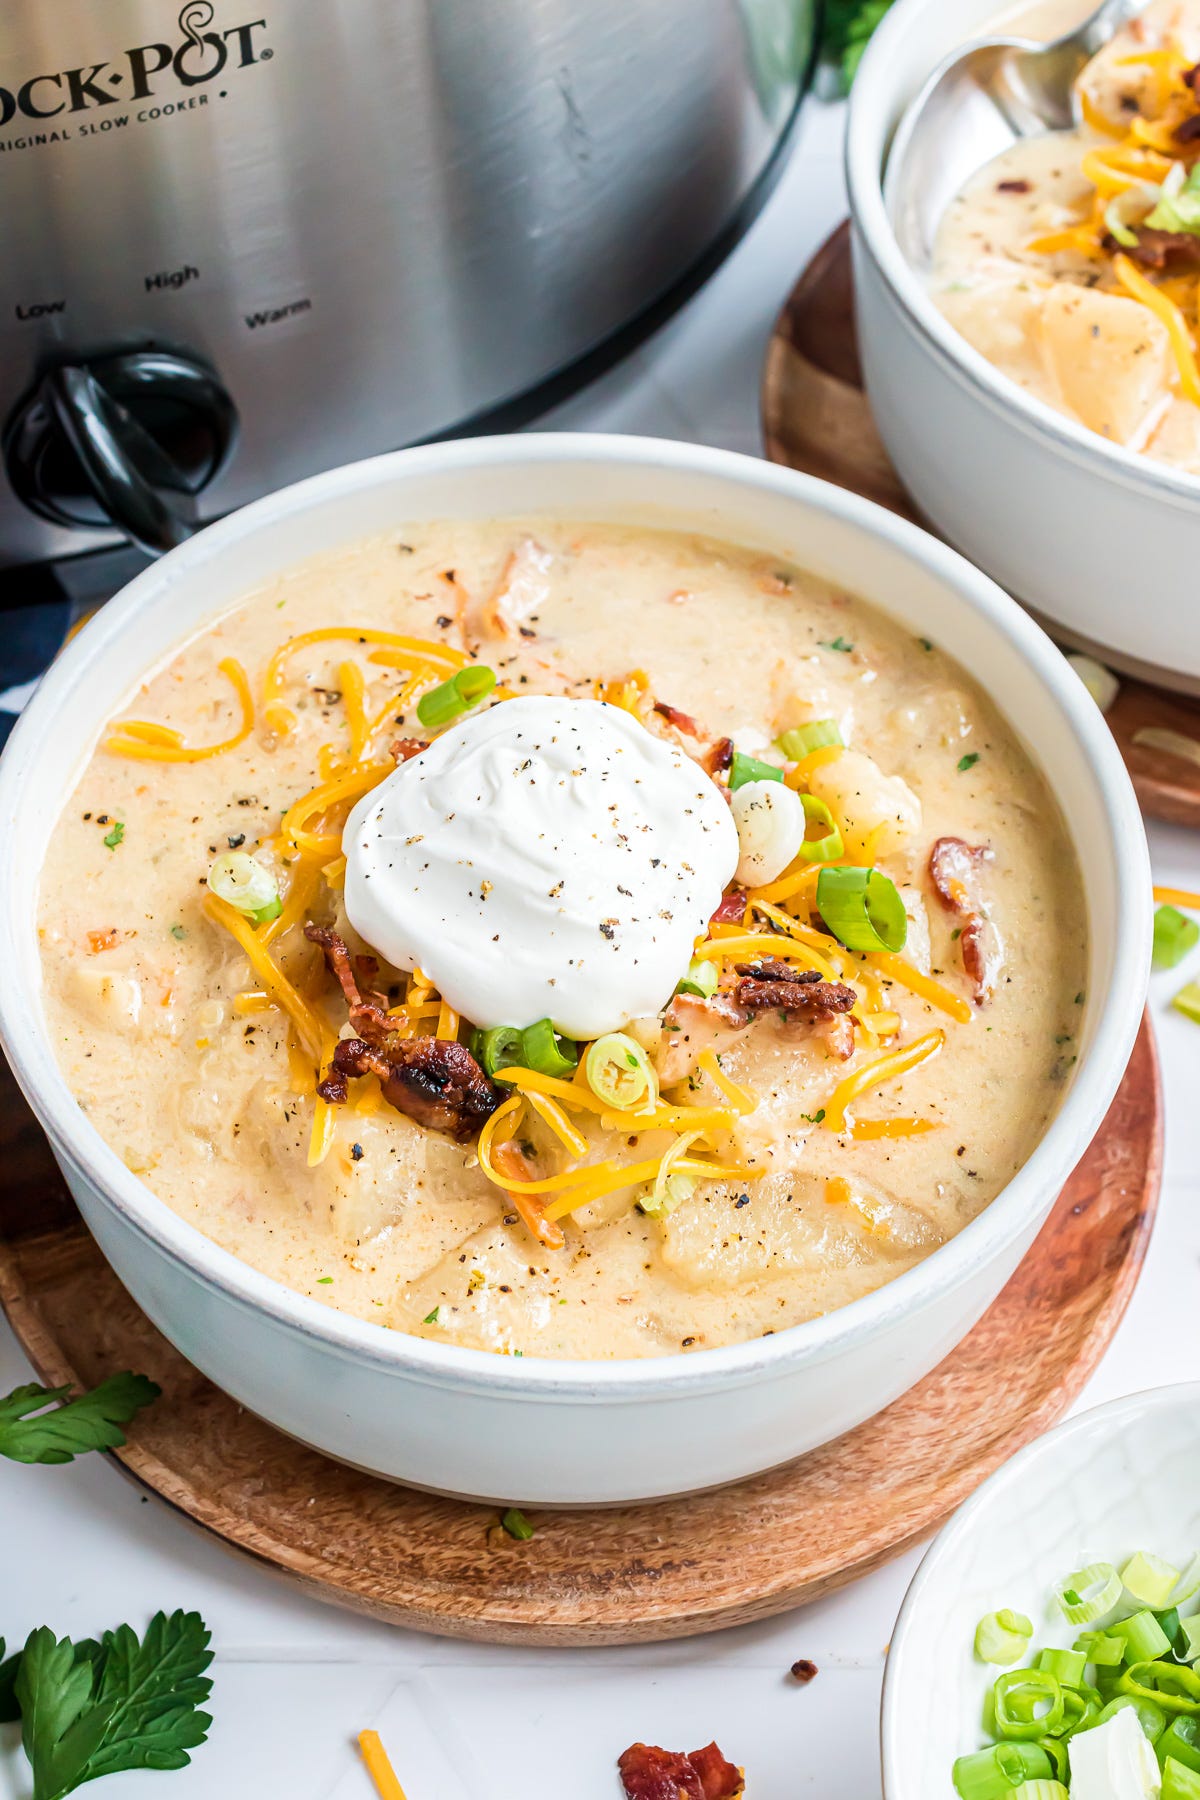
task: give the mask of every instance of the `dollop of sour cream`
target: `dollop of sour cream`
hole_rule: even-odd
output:
[[[402,764],[356,806],[345,827],[345,907],[350,923],[365,941],[399,969],[422,968],[451,1007],[479,1027],[525,1026],[548,1016],[563,1035],[590,1040],[666,1004],[739,861],[738,837],[728,804],[713,781],[683,750],[654,736],[622,708],[591,700],[533,696],[502,702],[447,729],[420,755]]]

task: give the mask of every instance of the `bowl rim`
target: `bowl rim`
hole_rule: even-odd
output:
[[[0,1037],[14,1072],[59,1157],[83,1176],[121,1223],[209,1289],[350,1360],[405,1373],[432,1385],[561,1401],[644,1401],[738,1385],[801,1364],[820,1364],[851,1343],[861,1346],[896,1324],[911,1307],[936,1303],[969,1281],[1045,1215],[1047,1187],[1056,1194],[1098,1129],[1126,1066],[1141,1022],[1149,964],[1151,901],[1148,850],[1132,785],[1102,717],[1083,685],[1041,628],[989,579],[951,548],[891,512],[840,488],[739,453],[669,440],[594,434],[531,433],[414,447],[334,469],[273,493],[212,525],[135,577],[62,651],[23,712],[0,759],[0,827],[10,825],[43,731],[51,728],[62,695],[80,684],[92,660],[191,571],[236,554],[240,542],[304,510],[411,474],[469,473],[496,465],[579,463],[702,476],[787,499],[879,541],[934,578],[1011,645],[1069,722],[1091,775],[1108,828],[1114,865],[1116,938],[1108,992],[1096,998],[1096,1029],[1060,1107],[1024,1165],[977,1217],[924,1261],[845,1307],[766,1337],[685,1354],[590,1361],[506,1356],[413,1336],[332,1308],[258,1272],[188,1223],[131,1172],[81,1111],[51,1051],[40,1012],[40,970],[22,967],[18,926],[30,901],[13,880],[10,859],[0,859],[0,962],[13,973],[0,987]]]
[[[954,1512],[928,1546],[908,1586],[890,1640],[883,1677],[880,1718],[880,1744],[884,1800],[906,1800],[896,1782],[898,1715],[898,1672],[907,1630],[945,1560],[954,1556],[966,1535],[974,1528],[976,1518],[1007,1486],[1020,1480],[1028,1468],[1073,1437],[1090,1431],[1103,1420],[1118,1429],[1131,1419],[1143,1419],[1149,1411],[1188,1409],[1194,1414],[1200,1407],[1200,1380],[1163,1385],[1124,1395],[1070,1415],[1031,1441],[1000,1466]]]
[[[844,162],[851,217],[859,239],[914,332],[962,386],[1033,439],[1052,439],[1056,451],[1090,471],[1183,507],[1200,508],[1200,475],[1186,472],[1104,439],[1019,387],[971,346],[935,305],[923,282],[901,251],[883,199],[883,174],[900,63],[892,54],[913,22],[928,14],[953,13],[956,0],[898,0],[877,29],[865,53],[851,89]],[[1001,0],[997,0],[998,24],[1006,17]]]

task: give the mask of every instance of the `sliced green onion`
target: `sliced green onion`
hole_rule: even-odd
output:
[[[1177,1653],[1183,1656],[1185,1660],[1194,1663],[1200,1658],[1200,1615],[1193,1615],[1178,1622],[1179,1628],[1179,1636],[1175,1641]]]
[[[1042,1742],[1048,1741],[1051,1736],[1066,1739],[1087,1728],[1095,1721],[1106,1702],[1097,1689],[1082,1684],[1078,1687],[1063,1687],[1064,1716],[1061,1725]]]
[[[1106,1705],[1094,1722],[1096,1726],[1106,1724],[1122,1708],[1133,1706],[1143,1733],[1152,1744],[1156,1744],[1167,1728],[1167,1713],[1154,1702],[1123,1694]]]
[[[273,875],[250,854],[240,851],[231,851],[217,858],[208,870],[207,883],[210,891],[257,924],[265,923],[279,915],[282,909],[277,883]]]
[[[494,1077],[504,1068],[510,1066],[524,1066],[522,1033],[515,1028],[502,1026],[473,1034],[469,1046],[489,1077]]]
[[[1035,1779],[1021,1784],[1010,1790],[1006,1800],[1069,1800],[1069,1790],[1064,1784],[1054,1779]]]
[[[1047,1756],[1053,1766],[1051,1771],[1053,1778],[1065,1783],[1069,1783],[1069,1755],[1066,1739],[1047,1737],[1037,1741],[1039,1746]]]
[[[1076,1689],[1083,1685],[1087,1659],[1083,1653],[1047,1647],[1039,1652],[1034,1665],[1037,1669],[1052,1673],[1064,1688]]]
[[[1190,982],[1173,999],[1172,1006],[1194,1022],[1200,1023],[1200,982]]]
[[[1067,1622],[1077,1625],[1088,1624],[1112,1610],[1121,1596],[1122,1584],[1115,1568],[1110,1563],[1097,1563],[1069,1574],[1054,1590],[1054,1597]]]
[[[1192,1715],[1176,1715],[1170,1722],[1155,1746],[1160,1765],[1169,1757],[1191,1770],[1200,1773],[1200,1719]]]
[[[800,798],[805,815],[806,833],[798,852],[801,859],[810,862],[827,862],[835,860],[843,854],[844,844],[840,829],[834,816],[825,802],[810,794],[800,794]]]
[[[563,1078],[573,1074],[578,1065],[578,1051],[573,1042],[558,1035],[548,1017],[526,1027],[521,1033],[524,1065],[544,1075]]]
[[[1010,1790],[1025,1781],[1050,1777],[1054,1771],[1051,1759],[1044,1749],[1033,1743],[1005,1742],[958,1758],[953,1765],[952,1777],[955,1788],[962,1800],[1003,1800]]]
[[[422,725],[432,728],[448,725],[464,715],[493,691],[496,685],[496,674],[491,668],[481,665],[469,665],[421,696],[417,706],[417,716]]]
[[[1178,1608],[1200,1592],[1200,1552],[1194,1554],[1180,1579],[1180,1585],[1171,1597],[1171,1603]]]
[[[1035,1740],[1055,1730],[1063,1722],[1064,1706],[1062,1691],[1058,1680],[1048,1672],[1031,1669],[1009,1670],[993,1683],[994,1718],[998,1735],[1006,1739]]]
[[[1160,1800],[1200,1800],[1200,1774],[1174,1756],[1169,1756],[1162,1761],[1163,1775]]]
[[[1135,248],[1138,241],[1136,233],[1123,223],[1119,215],[1116,202],[1122,196],[1115,196],[1109,203],[1105,210],[1104,217],[1107,229],[1116,242],[1124,248]]]
[[[760,760],[735,750],[731,763],[728,786],[731,791],[735,791],[742,786],[754,781],[764,780],[783,781],[783,770],[777,766]]]
[[[1033,1625],[1029,1619],[1009,1609],[1005,1609],[982,1617],[977,1627],[974,1642],[975,1655],[981,1662],[1003,1665],[1012,1665],[1024,1656],[1033,1633]]]
[[[1119,1668],[1125,1658],[1126,1644],[1122,1638],[1099,1632],[1082,1634],[1076,1641],[1073,1648],[1084,1653],[1088,1662],[1099,1668]]]
[[[790,729],[781,734],[777,741],[779,748],[790,761],[799,761],[816,750],[832,746],[843,747],[844,741],[838,722],[834,719],[824,719]]]
[[[695,959],[690,963],[686,974],[677,985],[676,992],[680,994],[696,995],[707,999],[715,993],[719,980],[719,970],[716,964],[700,959]]]
[[[1126,1662],[1131,1663],[1157,1659],[1171,1650],[1171,1641],[1151,1611],[1141,1610],[1128,1618],[1114,1622],[1107,1628],[1109,1634],[1123,1638],[1126,1644]]]
[[[840,866],[822,869],[818,877],[816,896],[817,908],[828,928],[850,950],[897,953],[905,947],[908,923],[903,901],[893,882],[877,870]]]
[[[667,1217],[681,1204],[692,1197],[698,1180],[689,1174],[675,1171],[675,1164],[687,1156],[691,1146],[705,1134],[697,1131],[682,1134],[662,1158],[654,1185],[638,1202],[640,1210],[647,1215],[661,1220]]]
[[[501,1526],[513,1538],[519,1541],[527,1541],[533,1538],[535,1534],[534,1528],[524,1513],[519,1508],[509,1508],[501,1515]]]
[[[626,1033],[608,1033],[593,1042],[586,1053],[584,1070],[587,1081],[594,1094],[608,1105],[621,1110],[651,1109],[657,1101],[658,1087],[657,1078],[643,1047]]]
[[[1159,1660],[1141,1660],[1130,1663],[1117,1682],[1119,1691],[1135,1698],[1150,1701],[1167,1713],[1186,1713],[1200,1715],[1200,1676],[1188,1667]]]
[[[1149,1553],[1138,1551],[1120,1571],[1122,1583],[1127,1593],[1142,1606],[1157,1610],[1166,1607],[1180,1579],[1180,1571],[1164,1560]],[[1193,942],[1200,937],[1200,928],[1193,926]],[[1176,914],[1183,924],[1191,924],[1182,915]],[[1157,917],[1155,927],[1155,939],[1157,944]],[[1159,912],[1175,910],[1163,907]]]
[[[1173,906],[1164,903],[1156,909],[1153,924],[1153,965],[1155,969],[1168,969],[1176,966],[1200,939],[1200,925]]]

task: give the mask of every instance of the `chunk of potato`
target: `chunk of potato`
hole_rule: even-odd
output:
[[[1042,348],[1047,373],[1063,406],[1092,430],[1119,444],[1133,446],[1143,442],[1167,408],[1176,370],[1165,326],[1144,306],[1134,300],[1060,282],[1046,294],[1041,313]]]
[[[852,856],[863,852],[875,832],[872,848],[877,857],[900,848],[921,828],[922,812],[918,798],[900,777],[885,775],[872,758],[861,752],[847,750],[835,759],[813,770],[808,784],[813,794],[828,805],[841,827],[847,850]]]
[[[92,1024],[103,1030],[126,1033],[140,1025],[143,1001],[141,984],[134,976],[120,971],[78,964],[69,971],[68,982],[72,1001]]]

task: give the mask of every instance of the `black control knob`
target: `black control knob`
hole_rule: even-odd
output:
[[[160,350],[144,350],[60,363],[46,368],[11,416],[0,444],[10,484],[19,498],[38,515],[62,526],[92,528],[114,526],[152,555],[162,554],[200,529],[194,499],[218,474],[232,450],[238,424],[233,402],[212,371],[199,360]]]

